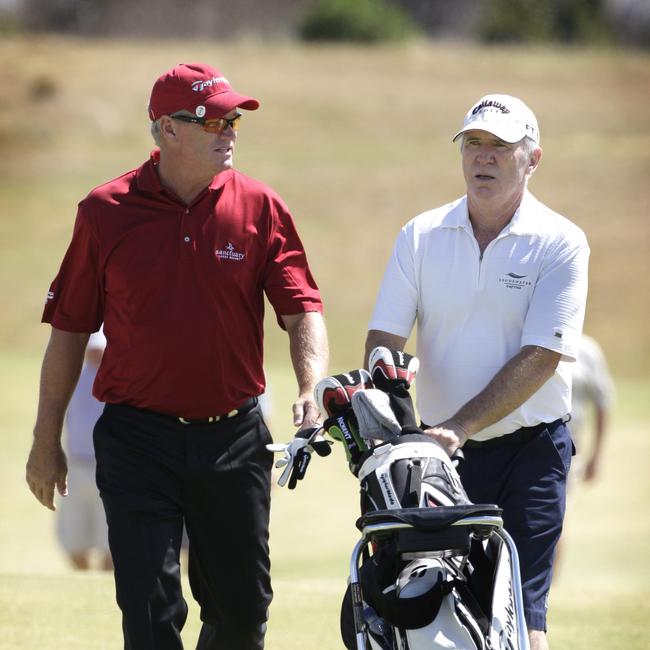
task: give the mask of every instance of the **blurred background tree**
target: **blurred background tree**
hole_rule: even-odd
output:
[[[490,42],[557,42],[573,44],[612,44],[650,48],[650,0],[263,0],[196,0],[190,4],[174,0],[0,0],[0,33],[14,31],[39,31],[101,36],[232,39],[251,36],[264,39],[289,39],[372,42],[401,40],[423,34],[431,38],[452,38]]]
[[[410,15],[398,5],[384,0],[315,0],[298,22],[297,33],[303,41],[342,41],[368,43],[405,40],[416,33],[415,25]]]
[[[605,4],[604,0],[500,0],[487,0],[479,30],[479,37],[486,42],[540,42],[557,41],[565,43],[582,43],[589,44],[613,41],[614,33],[613,24],[605,12]]]

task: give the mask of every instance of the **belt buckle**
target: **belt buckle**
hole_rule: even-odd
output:
[[[211,416],[204,419],[204,422],[211,424],[212,423],[216,423],[222,420],[228,419],[235,416],[239,413],[239,409],[234,409],[223,415]],[[193,424],[192,420],[181,417],[177,417],[178,421],[186,425]]]

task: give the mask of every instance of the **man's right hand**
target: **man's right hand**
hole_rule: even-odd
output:
[[[456,452],[456,450],[461,448],[469,437],[463,427],[453,419],[449,419],[437,425],[424,430],[424,433],[432,438],[442,446],[450,457]]]
[[[54,503],[54,491],[55,485],[62,496],[67,496],[67,462],[65,454],[59,441],[53,442],[45,442],[35,439],[27,461],[26,470],[26,480],[31,491],[40,503],[52,511],[56,510]]]
[[[42,365],[38,411],[34,432],[34,440],[26,468],[26,480],[32,492],[41,504],[54,511],[54,493],[55,485],[61,495],[67,495],[67,461],[61,445],[61,433],[67,407],[79,377],[84,357],[85,350],[90,334],[64,331],[53,327]]]

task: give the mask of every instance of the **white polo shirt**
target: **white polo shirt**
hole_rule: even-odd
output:
[[[369,328],[408,338],[417,320],[417,354],[421,363],[417,381],[417,406],[421,419],[431,426],[444,421],[483,389],[508,360],[526,345],[534,345],[560,352],[563,356],[553,377],[517,410],[473,436],[474,440],[485,440],[513,432],[518,428],[556,420],[569,412],[571,404],[571,375],[569,363],[576,359],[585,310],[589,250],[585,235],[576,225],[546,207],[526,192],[519,208],[507,226],[486,248],[482,257],[469,220],[466,197],[435,210],[426,212],[411,220],[400,232],[382,282]]]

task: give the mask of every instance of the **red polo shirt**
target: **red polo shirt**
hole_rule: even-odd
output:
[[[108,345],[92,391],[97,399],[110,403],[124,403],[162,413],[191,418],[200,418],[225,413],[264,391],[263,340],[264,292],[278,316],[323,310],[320,296],[289,211],[279,196],[263,184],[233,170],[221,172],[189,207],[162,186],[155,168],[159,155],[157,151],[139,168],[95,189],[80,203],[72,240],[60,269],[51,286],[42,319],[58,329],[74,332],[95,332],[103,322]]]

